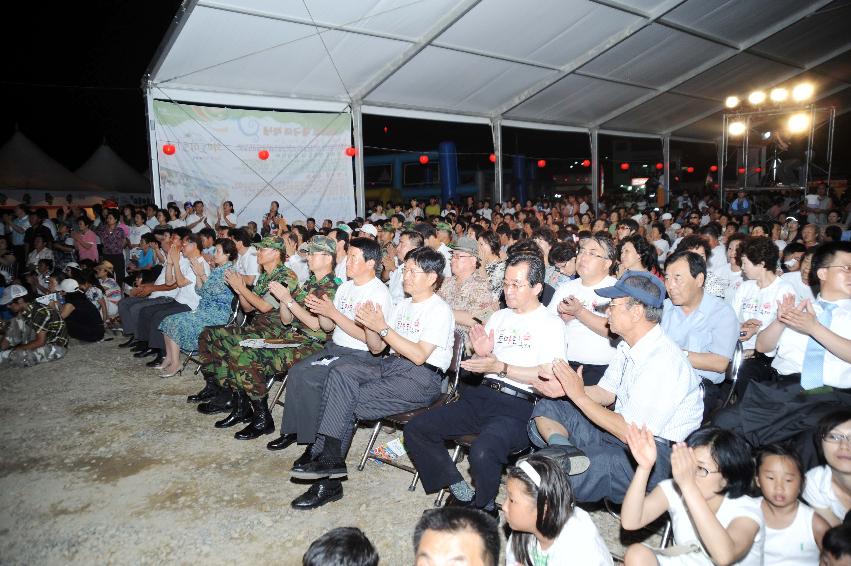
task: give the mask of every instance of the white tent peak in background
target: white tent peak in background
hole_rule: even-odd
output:
[[[0,190],[41,190],[62,193],[81,191],[101,191],[100,187],[93,183],[83,180],[48,155],[20,131],[16,131],[0,149]]]
[[[151,192],[151,186],[149,181],[123,159],[104,141],[85,162],[74,172],[77,176],[86,181],[96,184],[108,191],[123,193],[143,194]]]

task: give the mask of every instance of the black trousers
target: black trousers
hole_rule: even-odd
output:
[[[463,480],[445,447],[445,441],[473,434],[478,435],[470,448],[469,458],[474,486],[476,490],[475,505],[481,509],[493,501],[498,492],[502,471],[511,454],[530,446],[527,427],[534,405],[531,401],[501,393],[484,386],[472,386],[461,384],[459,401],[429,411],[415,418],[406,425],[404,431],[405,445],[411,459],[419,473],[425,492],[431,493]]]
[[[139,312],[135,337],[139,340],[147,341],[149,348],[155,348],[164,349],[165,345],[163,333],[158,329],[160,324],[164,318],[170,315],[190,311],[190,307],[181,303],[174,301],[170,301],[172,302],[152,305],[142,308]]]
[[[580,364],[582,363],[567,360],[570,366],[575,372],[581,365],[583,368],[583,374],[582,374],[584,385],[589,386],[598,384],[609,365]]]

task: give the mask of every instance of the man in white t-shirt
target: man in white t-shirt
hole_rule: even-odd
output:
[[[544,264],[539,256],[518,254],[507,259],[503,286],[508,307],[493,314],[484,326],[478,325],[472,328],[470,334],[475,356],[463,362],[462,367],[470,372],[484,375],[480,385],[461,384],[459,400],[414,418],[405,428],[405,443],[412,461],[417,469],[426,492],[433,492],[448,486],[456,504],[493,511],[502,471],[510,454],[526,448],[529,442],[526,432],[526,426],[536,400],[541,366],[565,355],[564,324],[538,301],[542,289],[544,276]],[[468,434],[478,435],[470,448],[470,462],[475,491],[462,477],[445,448],[444,441]]]
[[[251,238],[245,230],[240,227],[232,231],[231,236],[235,243],[238,255],[235,267],[236,271],[240,274],[247,285],[252,286],[260,274],[260,269],[257,257],[257,248],[252,245]]]
[[[302,456],[296,460],[295,465],[307,465],[322,451],[322,445],[315,445],[322,408],[323,393],[330,374],[339,366],[350,362],[374,369],[380,364],[381,359],[373,356],[368,347],[365,328],[355,320],[358,307],[367,302],[378,305],[388,318],[392,311],[392,301],[387,287],[375,276],[381,261],[381,249],[377,242],[364,238],[353,238],[349,244],[347,267],[348,280],[339,286],[332,301],[326,296],[320,299],[314,296],[308,296],[305,301],[308,309],[325,321],[324,327],[334,327],[331,341],[321,350],[297,363],[289,370],[281,428],[282,441],[268,448],[272,450],[282,450],[295,443],[309,445]]]
[[[665,334],[659,323],[662,317],[665,288],[659,278],[648,272],[626,271],[614,286],[595,291],[608,299],[609,325],[612,331],[623,338],[603,377],[597,385],[585,386],[581,374],[559,359],[552,366],[552,379],[543,382],[539,388],[548,398],[538,403],[533,411],[529,431],[533,444],[545,448],[538,453],[561,462],[571,476],[571,485],[577,502],[590,502],[605,499],[621,503],[634,474],[632,462],[625,443],[628,424],[646,426],[656,438],[658,458],[648,484],[648,490],[670,476],[670,456],[672,444],[683,440],[700,425],[704,413],[700,381],[679,346]],[[607,408],[614,403],[614,411]]]
[[[330,372],[324,391],[316,445],[322,443],[322,449],[313,461],[293,468],[292,477],[305,480],[323,479],[293,501],[293,508],[312,509],[342,497],[342,485],[339,478],[347,476],[345,459],[356,422],[360,420],[373,421],[388,416],[429,406],[440,396],[442,381],[452,359],[455,323],[451,307],[434,291],[441,286],[444,260],[440,254],[426,246],[413,250],[406,261],[404,286],[408,297],[394,307],[388,319],[381,306],[368,301],[358,306],[354,319],[365,329],[367,347],[374,354],[381,354],[389,345],[390,353],[382,358],[376,366],[366,366],[355,360],[339,364]]]
[[[405,267],[405,257],[407,253],[416,248],[423,246],[423,240],[422,236],[419,232],[411,231],[403,231],[399,238],[399,243],[395,250],[395,257],[390,259],[394,268],[389,274],[387,283],[394,305],[405,299],[405,293],[403,283]]]
[[[801,440],[798,435],[812,430],[820,417],[832,410],[851,406],[851,242],[832,242],[820,246],[813,255],[811,268],[819,280],[817,300],[797,303],[793,295],[786,296],[776,308],[774,319],[759,332],[755,342],[756,352],[776,352],[770,367],[753,360],[746,361],[739,373],[739,402],[715,416],[717,425],[736,430],[755,446],[791,440]],[[798,448],[807,465],[817,464],[808,435]]]
[[[210,227],[208,219],[205,210],[203,201],[198,200],[193,203],[193,210],[185,219],[185,226],[194,233],[197,233],[206,227]]]
[[[614,340],[610,335],[604,310],[609,301],[595,293],[597,289],[609,287],[616,283],[616,279],[610,275],[616,256],[616,248],[611,238],[599,233],[582,241],[577,256],[577,278],[564,283],[557,288],[548,308],[552,313],[560,316],[564,322],[567,345],[567,359],[573,368],[584,367],[583,375],[586,385],[594,385],[600,380],[615,353]]]

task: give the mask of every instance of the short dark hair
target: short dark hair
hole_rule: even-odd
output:
[[[446,264],[445,258],[441,253],[426,246],[421,246],[410,251],[406,256],[405,261],[412,260],[426,273],[434,273],[437,277],[433,289],[435,290],[440,288],[443,282],[443,274]]]
[[[817,274],[817,271],[833,263],[837,253],[851,253],[851,242],[838,242],[837,241],[824,243],[818,246],[813,254],[810,271],[809,282],[808,282],[813,289],[813,294],[818,294],[820,287],[820,281]]]
[[[424,222],[420,222],[415,224],[411,229],[421,234],[424,240],[426,240],[431,237],[436,236],[437,232],[436,228],[432,225]]]
[[[302,566],[377,566],[379,562],[379,556],[374,546],[360,529],[353,527],[339,527],[326,532],[312,542],[302,558]]]
[[[632,244],[640,258],[642,266],[649,271],[658,270],[658,257],[656,247],[640,234],[634,233],[621,240],[617,250],[618,258],[620,259],[624,245],[628,243]]]
[[[219,238],[215,240],[214,245],[222,247],[222,251],[229,261],[235,261],[238,257],[238,253],[234,241],[228,238]]]
[[[348,250],[350,239],[349,233],[337,227],[330,231],[335,233],[335,238],[337,242],[341,241],[345,243],[344,249]]]
[[[754,466],[751,454],[751,448],[743,438],[734,432],[715,426],[703,426],[690,434],[685,441],[690,448],[705,446],[709,448],[712,457],[718,466],[718,470],[726,481],[726,486],[717,494],[728,495],[732,499],[748,494],[754,477]]]
[[[350,246],[361,250],[365,261],[373,261],[376,275],[380,273],[382,268],[382,251],[380,245],[374,240],[367,238],[362,238],[353,238],[349,243]]]
[[[801,478],[800,492],[798,494],[799,497],[803,491],[805,479],[805,471],[803,462],[799,453],[791,444],[779,443],[774,443],[760,447],[757,451],[755,457],[755,467],[757,474],[765,458],[772,456],[776,456],[790,459],[794,464]]]
[[[245,247],[250,246],[252,242],[251,238],[247,232],[244,228],[236,228],[230,231],[230,238],[235,242],[240,242]]]
[[[551,247],[553,246],[556,241],[556,239],[552,231],[548,228],[536,228],[533,232],[530,239],[540,239],[544,241]]]
[[[692,250],[696,248],[702,248],[708,260],[711,254],[711,249],[706,239],[699,235],[694,234],[683,237],[675,250],[675,253]]]
[[[638,222],[631,218],[624,218],[617,223],[617,227],[625,226],[629,228],[632,232],[636,232],[639,230],[639,226]]]
[[[572,243],[564,242],[556,242],[550,250],[548,257],[549,263],[553,265],[569,261],[576,257],[576,251],[575,247]]]
[[[178,227],[174,228],[172,234],[174,235],[178,235],[180,239],[182,239],[192,232],[187,228],[183,226],[180,227]]]
[[[215,239],[216,237],[216,233],[214,229],[205,227],[197,232],[198,235],[202,237],[207,238]]]
[[[690,273],[693,278],[697,278],[698,275],[703,274],[705,283],[707,268],[707,264],[703,257],[696,253],[691,251],[684,250],[675,253],[668,257],[665,263],[666,272],[670,265],[682,259],[686,260],[688,264]]]
[[[497,521],[486,513],[477,509],[451,506],[425,510],[415,528],[413,538],[414,552],[416,553],[423,535],[428,530],[453,533],[463,531],[471,531],[482,540],[483,554],[482,559],[484,566],[496,566],[500,553],[500,541]]]
[[[400,233],[400,240],[404,235],[409,241],[415,249],[424,245],[424,240],[423,235],[419,232],[411,230],[406,230]]]
[[[750,237],[739,247],[738,252],[739,260],[746,257],[754,264],[764,263],[765,270],[772,272],[776,270],[779,258],[779,250],[776,244],[767,236],[759,236],[757,237]]]
[[[851,409],[840,409],[827,414],[819,420],[816,428],[814,440],[820,462],[825,461],[822,443],[825,435],[837,426],[847,421],[851,420]]]
[[[533,287],[538,284],[543,285],[545,276],[545,269],[543,259],[539,250],[539,254],[519,253],[509,254],[505,264],[506,268],[526,263],[528,267],[528,274],[527,279],[529,284]],[[533,244],[537,249],[537,245],[533,243]]]
[[[720,225],[714,222],[711,222],[706,225],[701,227],[698,232],[701,236],[710,236],[717,240],[721,234]],[[768,233],[770,234],[770,230]]]
[[[509,256],[521,254],[528,254],[535,255],[543,259],[543,252],[539,246],[531,240],[527,239],[520,240],[509,246],[506,251],[507,255]]]
[[[843,523],[828,530],[823,537],[822,546],[822,553],[828,553],[835,558],[839,559],[845,556],[851,556],[851,523],[846,519]]]
[[[493,255],[498,255],[500,250],[500,245],[499,236],[493,232],[489,231],[485,231],[479,236],[478,236],[477,240],[483,240],[488,247]]]
[[[158,243],[158,241],[155,234],[150,232],[146,233],[141,235],[141,241],[144,241],[149,244]]]

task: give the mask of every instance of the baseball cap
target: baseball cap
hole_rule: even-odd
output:
[[[640,271],[627,271],[620,278],[614,286],[607,287],[595,290],[595,293],[600,296],[612,299],[616,298],[629,297],[633,298],[648,306],[659,308],[663,306],[666,294],[664,285],[660,279],[651,273]],[[643,289],[637,286],[636,278],[645,279],[654,285],[658,290],[658,294],[654,294]]]
[[[279,238],[272,236],[267,236],[259,242],[252,244],[252,246],[258,249],[268,248],[275,249],[281,251],[285,251],[285,246],[283,240]]]
[[[385,232],[395,232],[395,230],[390,222],[386,222],[381,225],[381,229]]]
[[[479,257],[477,242],[471,238],[465,236],[458,239],[456,243],[451,243],[448,247],[453,250],[459,250],[470,254],[478,259]]]
[[[59,284],[58,288],[60,291],[68,293],[76,291],[79,289],[79,285],[77,281],[73,279],[69,278],[64,280]]]
[[[336,251],[336,240],[326,236],[318,235],[315,236],[306,244],[308,252],[314,252],[326,253],[335,257]]]
[[[452,231],[452,226],[449,224],[445,222],[438,222],[435,226],[436,230],[441,231],[443,231],[451,233]]]
[[[10,303],[14,300],[18,298],[26,296],[28,293],[26,288],[20,285],[14,284],[4,289],[4,290],[0,299],[0,305],[6,305]]]
[[[377,228],[372,224],[364,224],[360,229],[360,233],[368,234],[376,238],[378,234]]]
[[[80,267],[79,263],[75,262],[68,262],[65,266],[65,268],[74,268],[79,270],[81,268]]]
[[[678,223],[673,223],[670,228],[676,231],[682,229],[682,226]]]
[[[351,227],[347,224],[343,223],[339,223],[335,228],[337,230],[341,230],[345,232],[350,235],[351,235],[352,231]]]
[[[665,212],[667,213],[663,213],[660,218],[662,220],[672,220],[673,218],[673,216],[669,213]]]

